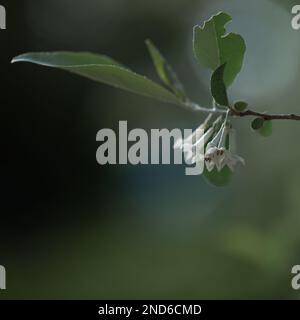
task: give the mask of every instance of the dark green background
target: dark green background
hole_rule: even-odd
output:
[[[291,267],[300,263],[300,198],[299,145],[300,123],[274,122],[274,135],[268,139],[260,137],[250,129],[250,119],[234,121],[238,132],[239,154],[246,158],[247,166],[238,168],[231,186],[221,189],[210,186],[200,177],[186,177],[183,166],[98,166],[96,160],[96,132],[102,128],[118,128],[118,120],[127,120],[130,128],[193,128],[201,122],[202,117],[177,108],[113,89],[63,72],[26,64],[10,65],[12,56],[29,51],[68,50],[106,53],[137,71],[156,79],[144,42],[145,38],[151,38],[175,67],[193,99],[206,105],[210,104],[208,72],[197,65],[192,54],[192,27],[222,9],[233,15],[234,21],[230,29],[243,34],[248,46],[245,67],[230,93],[231,99],[247,99],[252,107],[260,111],[300,113],[299,68],[300,32],[291,29],[291,7],[298,1],[242,1],[106,0],[102,1],[53,0],[0,1],[7,9],[8,29],[0,32],[2,160],[1,181],[2,186],[1,201],[0,263],[7,268],[7,291],[0,291],[0,298],[56,298],[134,299],[157,298],[205,299],[210,298],[298,298],[299,294],[291,288]]]

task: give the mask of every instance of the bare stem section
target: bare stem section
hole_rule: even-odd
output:
[[[242,112],[236,111],[234,108],[230,107],[230,113],[229,115],[237,117],[259,117],[265,120],[289,120],[300,121],[300,115],[292,114],[272,114],[256,112],[251,110],[247,110]],[[206,113],[215,114],[219,114],[224,115],[227,113],[227,109],[221,109],[218,107],[210,108],[202,107],[195,103],[191,102],[187,102],[186,104],[185,102],[185,108],[186,107],[193,110],[193,111]]]
[[[249,110],[242,112],[238,112],[232,109],[231,111],[235,116],[242,117],[250,116],[263,118],[265,120],[300,120],[300,115],[290,114],[273,114],[261,113],[250,110]]]

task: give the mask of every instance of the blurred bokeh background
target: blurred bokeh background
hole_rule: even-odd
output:
[[[0,263],[7,268],[7,291],[0,291],[0,298],[37,299],[149,299],[153,298],[210,299],[298,298],[300,293],[291,288],[291,267],[300,263],[300,196],[299,145],[300,123],[275,122],[272,138],[263,138],[251,131],[249,119],[234,121],[238,131],[239,154],[246,159],[247,167],[238,169],[231,184],[224,188],[216,188],[206,183],[202,177],[184,176],[184,166],[99,166],[96,161],[96,132],[102,128],[118,128],[118,120],[127,120],[130,128],[194,128],[203,118],[173,106],[160,103],[62,72],[25,64],[9,65],[12,56],[29,51],[68,50],[104,53],[122,62],[138,72],[157,80],[143,40],[151,37],[177,71],[191,97],[205,105],[210,104],[208,72],[198,66],[192,55],[192,27],[222,9],[233,15],[233,21],[228,28],[243,35],[248,46],[244,68],[230,93],[232,99],[247,99],[254,108],[261,111],[300,113],[299,69],[300,33],[291,28],[291,8],[298,1],[242,0],[153,0],[149,2],[137,0],[26,0],[22,1],[0,1],[7,9],[7,30],[0,32],[2,147],[1,202]]]

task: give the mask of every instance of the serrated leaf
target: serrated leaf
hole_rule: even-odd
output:
[[[179,105],[183,104],[174,94],[151,80],[128,69],[122,66],[111,58],[104,56],[88,53],[58,52],[53,52],[51,53],[29,53],[18,56],[13,59],[11,63],[20,62],[28,62],[36,64],[60,69],[80,75],[95,81],[103,83],[138,94],[156,99],[163,102]]]
[[[264,121],[263,126],[257,131],[264,137],[268,137],[272,135],[273,128],[272,121],[268,120]]]
[[[158,75],[165,85],[177,96],[183,100],[187,100],[184,88],[177,75],[171,66],[167,62],[163,55],[160,52],[157,48],[152,42],[150,39],[146,40],[146,44],[152,59],[154,65]]]
[[[246,46],[244,40],[240,35],[233,33],[226,34],[225,25],[233,19],[225,12],[221,12],[216,15],[212,16],[209,20],[205,21],[202,27],[198,25],[194,27],[194,34],[193,41],[194,53],[199,63],[204,66],[214,70],[226,62],[224,80],[227,88],[231,85],[242,68]]]
[[[214,99],[219,105],[224,106],[228,106],[229,104],[228,99],[226,86],[224,82],[224,72],[226,65],[227,64],[223,64],[214,71],[211,78],[211,93]]]
[[[264,121],[264,119],[262,118],[257,118],[253,120],[251,124],[252,129],[254,130],[258,130],[263,127]]]
[[[242,101],[237,101],[239,102],[235,102],[234,107],[235,110],[241,112],[245,111],[247,109],[248,105],[246,102]]]
[[[227,186],[225,185],[229,184],[233,175],[233,172],[227,167],[229,166],[225,166],[220,172],[215,168],[210,172],[205,168],[204,172],[204,176],[209,183],[215,186],[220,187]]]

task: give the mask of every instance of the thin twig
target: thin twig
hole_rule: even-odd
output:
[[[259,117],[264,119],[265,120],[293,120],[300,121],[300,115],[290,114],[272,114],[256,112],[251,110],[247,110],[242,112],[237,111],[231,107],[230,108],[230,114],[231,116],[240,117],[248,117],[246,116],[255,117]],[[217,108],[208,108],[202,107],[197,104],[193,102],[188,102],[184,105],[189,108],[190,108],[194,111],[206,113],[219,114],[226,114],[228,110],[224,109]]]
[[[263,118],[265,120],[300,120],[300,115],[290,114],[273,114],[261,113],[250,110],[249,110],[242,112],[238,112],[232,109],[231,110],[232,114],[239,117],[243,117],[250,116]]]

